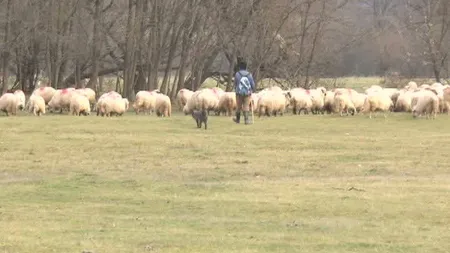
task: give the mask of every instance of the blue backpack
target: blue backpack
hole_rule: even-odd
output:
[[[248,75],[243,76],[241,72],[238,73],[242,76],[241,77],[238,84],[236,88],[236,93],[240,95],[246,95],[244,96],[250,95],[251,91],[251,86],[249,78],[247,77]]]

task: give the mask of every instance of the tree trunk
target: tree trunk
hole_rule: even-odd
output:
[[[87,87],[92,88],[96,90],[96,93],[98,93],[98,76],[99,66],[100,44],[100,39],[99,24],[101,20],[102,13],[101,8],[103,5],[103,0],[95,0],[94,20],[93,29],[93,33],[92,56],[92,75],[89,80]]]
[[[11,24],[10,20],[11,4],[12,0],[7,0],[6,13],[5,33],[4,36],[4,49],[2,53],[2,59],[3,57],[2,66],[2,83],[3,85],[2,90],[2,94],[6,93],[8,89],[8,72],[10,53],[9,40],[10,26]]]

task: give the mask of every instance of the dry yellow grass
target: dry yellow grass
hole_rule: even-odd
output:
[[[435,252],[447,252],[450,247],[450,180],[449,167],[450,134],[446,129],[450,122],[448,116],[439,116],[437,120],[413,120],[411,115],[396,114],[371,120],[361,115],[353,117],[323,116],[289,116],[256,119],[254,126],[236,125],[227,117],[210,117],[209,130],[197,129],[192,118],[178,114],[166,119],[130,113],[120,118],[82,117],[49,114],[40,118],[21,115],[17,117],[0,117],[0,252],[150,252]]]

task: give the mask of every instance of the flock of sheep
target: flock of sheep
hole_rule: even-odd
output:
[[[259,117],[264,115],[269,116],[283,115],[288,108],[292,108],[293,114],[300,114],[303,110],[304,114],[335,113],[346,115],[360,113],[368,113],[371,119],[374,112],[412,112],[413,117],[422,116],[435,118],[437,113],[450,112],[450,86],[439,83],[418,85],[411,81],[403,89],[389,88],[383,88],[375,84],[361,93],[353,89],[343,88],[338,88],[327,91],[324,87],[312,89],[295,88],[288,90],[284,90],[277,86],[270,87],[251,95],[251,107]],[[199,90],[195,92],[184,89],[180,90],[177,97],[178,104],[186,115],[195,110],[215,111],[217,115],[225,112],[229,117],[236,108],[236,99],[233,92],[225,92],[218,88]]]
[[[338,113],[340,116],[359,113],[369,113],[369,117],[372,118],[372,113],[380,111],[385,113],[391,111],[412,113],[413,117],[422,116],[435,118],[438,113],[450,113],[450,86],[437,83],[431,85],[425,84],[419,86],[414,82],[409,82],[403,89],[383,88],[377,85],[373,85],[362,93],[346,88],[339,88],[327,90],[323,87],[312,89],[295,88],[288,90],[284,90],[277,86],[270,87],[251,95],[250,104],[253,112],[260,117],[264,115],[269,116],[283,115],[289,107],[294,114],[307,113],[319,114],[330,113]],[[20,90],[2,95],[0,99],[0,110],[8,115],[16,115],[17,110],[25,110],[37,116],[44,114],[49,110],[53,112],[66,110],[72,115],[90,115],[92,111],[96,111],[97,116],[120,116],[129,109],[129,101],[116,92],[112,91],[102,94],[97,100],[95,91],[89,88],[74,89],[76,88],[55,89],[51,87],[41,87],[34,90],[27,102],[24,92]],[[234,92],[226,92],[218,87],[201,89],[194,92],[187,89],[181,89],[177,94],[176,103],[186,116],[198,110],[213,112],[217,115],[224,114],[230,116],[236,109],[236,97]],[[132,106],[136,114],[143,112],[147,114],[155,113],[160,117],[170,117],[172,113],[172,102],[169,97],[158,90],[152,91],[139,91]]]

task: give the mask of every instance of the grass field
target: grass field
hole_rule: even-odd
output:
[[[227,117],[210,117],[209,130],[197,129],[192,118],[178,114],[166,119],[130,113],[120,118],[82,117],[49,114],[40,118],[22,115],[15,117],[0,116],[0,245],[0,252],[197,252],[428,252],[448,252],[450,248],[450,134],[447,129],[450,117],[441,114],[436,120],[414,119],[408,114],[395,114],[370,120],[365,116],[346,117],[332,116],[291,116],[255,119],[254,126],[236,125]]]

